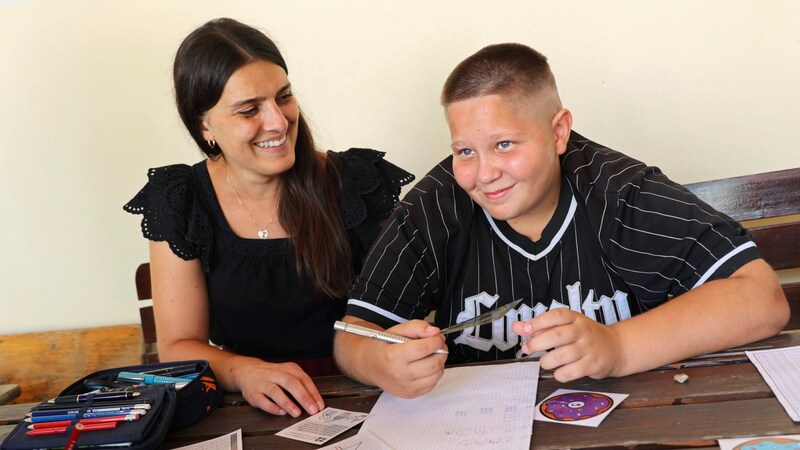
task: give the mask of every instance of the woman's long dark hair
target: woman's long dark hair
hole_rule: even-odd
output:
[[[294,166],[283,174],[279,216],[281,225],[288,234],[295,250],[296,266],[299,276],[311,285],[310,291],[316,295],[343,298],[353,275],[351,254],[336,195],[340,180],[335,168],[315,147],[312,135],[304,117],[300,111]],[[275,43],[262,32],[229,18],[221,18],[207,22],[187,36],[179,48],[174,61],[173,71],[177,108],[186,128],[201,150],[211,159],[221,155],[220,149],[211,147],[202,137],[201,117],[218,102],[229,78],[239,68],[252,61],[263,60],[279,65],[288,73],[288,68]]]

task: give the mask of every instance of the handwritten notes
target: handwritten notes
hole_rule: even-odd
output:
[[[358,434],[325,447],[320,448],[319,450],[394,450],[382,442],[369,432],[360,432]]]
[[[756,367],[790,417],[795,422],[800,422],[800,346],[757,351],[747,351],[746,354]]]
[[[403,399],[384,392],[373,408],[358,434],[369,432],[389,447],[397,450],[408,449],[501,449],[505,450],[528,449],[530,444],[539,370],[539,363],[533,361],[483,366],[449,368],[445,370],[444,376],[430,393],[414,399]]]

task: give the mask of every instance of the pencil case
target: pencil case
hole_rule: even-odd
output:
[[[19,450],[53,448],[65,448],[78,421],[91,422],[93,427],[100,428],[107,426],[94,423],[105,423],[100,417],[107,417],[109,409],[114,410],[119,407],[130,413],[130,408],[138,408],[142,405],[150,405],[143,414],[137,414],[135,419],[123,412],[129,419],[113,418],[118,421],[113,429],[84,429],[80,434],[75,448],[108,448],[121,447],[133,450],[155,449],[161,444],[171,428],[180,428],[194,424],[203,419],[222,403],[222,394],[217,385],[215,376],[207,362],[198,360],[129,366],[97,371],[78,380],[63,390],[58,396],[57,403],[50,401],[37,404],[31,411],[31,418],[68,412],[71,416],[63,416],[67,423],[65,431],[53,430],[55,434],[44,434],[30,435],[32,422],[23,421],[18,424],[0,445],[0,450]],[[141,384],[136,380],[120,381],[120,375],[134,375],[155,372],[159,375],[147,375],[149,383],[155,381],[160,384]],[[185,378],[169,376],[171,368],[195,368]],[[52,422],[42,427],[57,426]],[[172,382],[179,379],[186,381]]]

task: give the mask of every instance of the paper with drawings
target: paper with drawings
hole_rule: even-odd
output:
[[[320,448],[319,450],[393,450],[392,448],[382,443],[370,432],[359,432],[359,434],[342,440],[334,444]]]
[[[529,449],[530,444],[539,370],[539,363],[531,361],[483,366],[448,368],[434,390],[423,396],[413,399],[401,399],[385,392],[381,395],[358,434],[369,432],[394,450],[413,449]]]

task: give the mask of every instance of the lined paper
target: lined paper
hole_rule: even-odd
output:
[[[795,422],[800,422],[800,346],[757,351],[746,351],[746,354],[756,367],[790,417]]]
[[[413,399],[403,399],[384,392],[380,397],[362,426],[360,433],[369,432],[390,448],[398,450],[411,449],[462,449],[466,448],[500,450],[530,449],[530,445],[540,363],[532,361],[469,367],[448,368],[434,390],[424,396]]]

